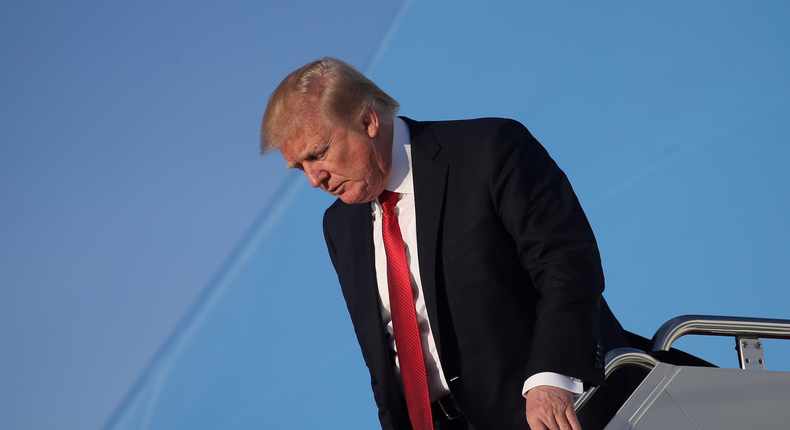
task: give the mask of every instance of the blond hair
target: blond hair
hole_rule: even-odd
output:
[[[293,72],[284,79],[269,98],[261,127],[261,154],[266,154],[279,147],[294,130],[298,119],[316,108],[327,125],[347,127],[362,119],[368,108],[373,108],[382,122],[389,123],[399,108],[399,104],[371,81],[347,63],[334,58],[326,57],[322,59],[312,62]]]

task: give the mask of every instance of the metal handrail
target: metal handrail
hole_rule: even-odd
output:
[[[671,346],[678,338],[689,334],[723,336],[746,336],[779,339],[790,339],[790,320],[759,318],[715,316],[703,315],[685,315],[671,319],[661,326],[651,340],[651,352],[662,352],[669,351]]]
[[[606,365],[604,370],[606,379],[614,371],[623,367],[635,367],[650,372],[659,362],[659,361],[640,350],[632,348],[617,348],[606,353],[605,358]],[[574,409],[578,412],[587,402],[594,393],[598,390],[599,386],[592,386],[577,399],[574,404]]]
[[[760,318],[714,316],[706,315],[686,315],[673,318],[662,325],[653,337],[650,344],[651,353],[669,351],[673,343],[681,337],[688,334],[722,336],[783,339],[790,339],[790,320]],[[605,378],[609,377],[612,372],[623,367],[636,367],[649,372],[661,361],[640,350],[632,348],[618,348],[607,352],[605,359]],[[598,386],[593,386],[583,393],[574,403],[574,408],[577,413],[598,389]]]

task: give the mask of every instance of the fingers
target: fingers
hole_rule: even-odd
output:
[[[573,397],[571,395],[571,400],[570,407],[565,409],[565,416],[569,425],[571,430],[581,430],[581,426],[577,417],[575,413],[573,405],[573,400],[572,402]]]
[[[539,386],[533,388],[527,393],[526,406],[526,417],[531,429],[536,430],[582,430],[573,408],[573,395],[569,391],[550,386]]]

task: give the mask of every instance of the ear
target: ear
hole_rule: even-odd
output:
[[[366,134],[371,138],[375,138],[378,134],[380,125],[378,116],[376,112],[372,107],[368,107],[364,115],[363,114],[362,122],[365,127]]]

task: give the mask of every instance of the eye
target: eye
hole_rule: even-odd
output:
[[[327,153],[328,151],[328,147],[325,147],[324,149],[317,153],[313,155],[308,156],[305,160],[308,161],[320,161],[326,158]]]

